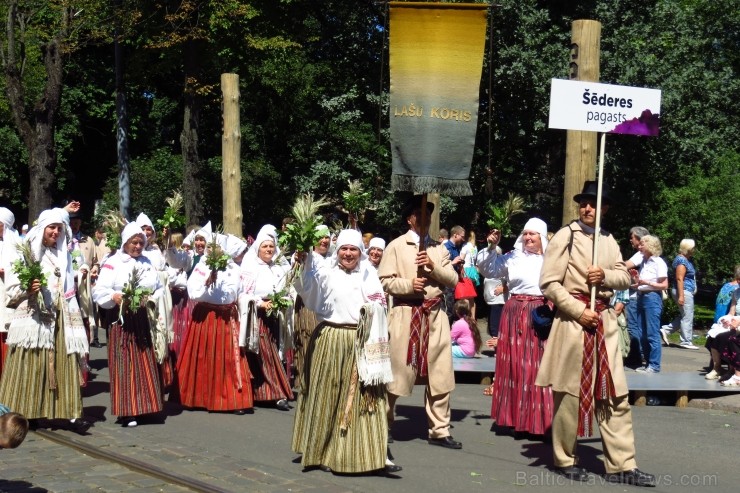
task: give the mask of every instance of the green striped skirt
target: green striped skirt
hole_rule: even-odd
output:
[[[356,365],[354,347],[356,332],[353,328],[341,328],[324,325],[317,328],[312,336],[308,347],[305,371],[301,376],[301,387],[294,425],[292,444],[293,452],[302,453],[302,466],[307,467],[324,465],[339,473],[356,473],[372,471],[383,468],[385,464],[388,432],[386,416],[386,394],[384,385],[366,387],[358,383],[349,412],[348,427],[344,432],[340,428],[351,387],[353,371]]]
[[[0,382],[0,402],[15,412],[22,414],[28,419],[46,418],[51,419],[70,419],[82,417],[83,406],[80,385],[80,371],[77,353],[66,354],[64,332],[61,327],[62,317],[60,312],[55,329],[54,342],[56,350],[35,348],[25,348],[16,346],[8,348],[6,364]],[[50,355],[54,352],[53,365],[53,373],[50,369]],[[52,383],[56,383],[56,389],[52,388]]]

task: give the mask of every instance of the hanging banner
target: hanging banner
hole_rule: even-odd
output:
[[[477,126],[480,84],[487,26],[487,4],[467,4],[404,2],[390,2],[389,52],[390,76],[390,135],[392,151],[392,190],[397,191],[410,191],[416,194],[435,192],[455,196],[473,194],[468,181],[473,154]]]
[[[549,128],[600,132],[605,133],[657,136],[659,132],[661,96],[661,90],[570,80],[552,79],[550,103]]]

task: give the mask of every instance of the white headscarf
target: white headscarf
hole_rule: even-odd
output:
[[[237,257],[244,252],[247,247],[248,246],[246,242],[234,235],[229,234],[225,236],[224,244],[222,246],[223,249],[232,259]]]
[[[17,231],[13,227],[15,220],[14,214],[8,209],[0,206],[0,222],[2,222],[4,226],[3,234],[1,238],[3,247],[2,258],[3,262],[9,262],[16,257],[16,244],[20,241],[20,237]],[[0,309],[2,309],[3,304]]]
[[[75,293],[74,286],[74,274],[72,270],[72,264],[67,247],[68,236],[66,236],[68,229],[69,214],[66,210],[58,208],[44,210],[40,215],[36,224],[28,233],[26,240],[29,244],[35,260],[40,261],[44,254],[45,248],[43,244],[44,231],[47,226],[54,224],[61,224],[64,234],[60,234],[56,241],[56,247],[57,253],[56,258],[57,266],[64,275],[63,293],[65,298],[73,297]]]
[[[538,218],[530,218],[524,226],[522,231],[536,231],[540,235],[542,246],[542,252],[544,253],[548,245],[547,232],[547,226],[545,222]],[[516,250],[523,251],[524,248],[523,243],[523,234],[520,234],[515,243],[514,248]]]
[[[271,260],[274,262],[279,256],[280,251],[277,245],[276,232],[273,226],[271,231],[267,226],[271,226],[272,225],[267,225],[261,229],[251,246],[248,252],[249,256],[256,259],[261,262],[262,262],[258,254],[260,246],[267,241],[271,241],[275,246],[275,250]]]
[[[13,230],[13,226],[15,222],[15,218],[13,213],[8,209],[4,207],[0,207],[0,222],[3,223],[6,230]]]
[[[128,223],[124,228],[121,234],[121,246],[120,248],[123,252],[123,247],[133,236],[138,235],[142,235],[144,242],[144,249],[147,243],[146,236],[143,231],[140,225],[136,222],[133,223]]]
[[[144,213],[143,212],[138,215],[138,216],[135,222],[143,229],[143,226],[147,226],[151,227],[156,233],[156,229],[155,229],[153,224],[149,217]]]
[[[212,239],[212,234],[213,236],[211,222],[210,220],[207,224],[197,231],[193,237],[193,241],[196,237],[200,236],[204,238],[206,242],[210,242]]]
[[[375,247],[375,248],[379,248],[380,250],[384,250],[386,245],[386,243],[384,239],[377,237],[373,237],[369,242],[368,246],[368,250]]]
[[[364,244],[362,240],[362,235],[359,231],[352,229],[345,229],[340,232],[336,244],[336,249],[330,258],[330,265],[333,266],[338,265],[338,253],[342,246],[348,246],[346,245],[357,247],[360,251],[360,260],[358,263],[358,267],[363,260],[367,260],[368,256],[364,250]]]

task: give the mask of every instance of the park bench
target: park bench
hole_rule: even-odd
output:
[[[626,376],[628,389],[634,393],[634,405],[641,406],[645,405],[647,392],[666,391],[676,393],[675,407],[686,407],[688,403],[688,392],[719,392],[723,393],[740,392],[740,387],[724,387],[716,380],[706,380],[703,374],[691,371],[687,372],[665,372],[654,374],[640,373],[627,371]]]
[[[453,362],[453,369],[455,373],[480,373],[481,375],[480,383],[486,385],[490,385],[492,376],[495,371],[496,359],[491,353],[485,352],[484,354],[478,355],[474,358],[452,358]]]

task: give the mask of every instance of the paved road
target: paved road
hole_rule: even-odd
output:
[[[581,488],[549,472],[550,446],[539,441],[516,439],[504,430],[495,429],[490,418],[490,398],[483,397],[481,384],[461,382],[453,394],[453,435],[464,443],[464,449],[455,451],[427,445],[421,387],[412,397],[399,401],[398,418],[393,430],[396,442],[391,448],[403,470],[396,478],[368,476],[337,476],[316,470],[304,472],[289,447],[294,413],[258,407],[252,415],[241,416],[185,410],[168,403],[166,416],[131,429],[118,427],[108,413],[109,403],[105,349],[92,349],[92,365],[98,368],[96,378],[85,390],[85,413],[98,420],[86,437],[63,431],[59,432],[89,445],[147,462],[173,473],[188,476],[226,491],[361,491],[437,492],[490,491],[505,492],[540,491],[545,487],[569,492]],[[701,407],[679,408],[667,406],[633,407],[639,466],[658,476],[660,483],[655,491],[687,491],[736,492],[740,476],[736,461],[739,421],[740,393],[700,403]],[[17,450],[3,450],[0,454],[0,491],[182,491],[186,490],[63,447],[31,433],[24,444]],[[596,437],[580,441],[581,462],[594,473],[591,491],[624,491],[632,488],[602,483],[599,474],[603,472],[600,440]],[[667,348],[664,352],[664,371],[696,370],[707,363],[706,353]],[[708,408],[707,402],[726,402],[725,411]]]

